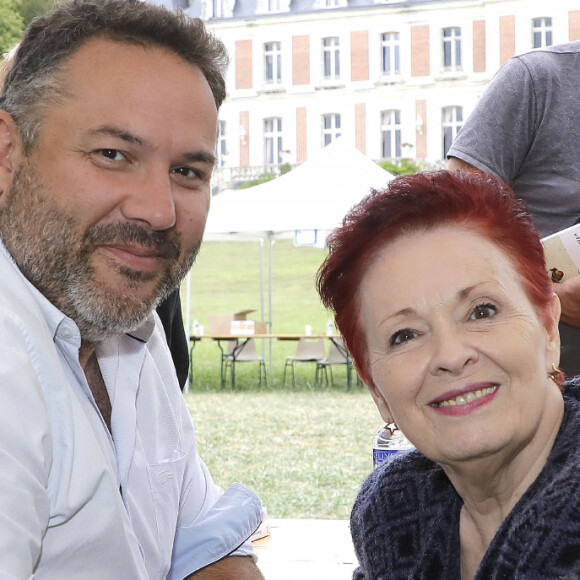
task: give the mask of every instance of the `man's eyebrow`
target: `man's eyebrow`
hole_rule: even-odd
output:
[[[183,157],[184,161],[192,163],[199,162],[205,163],[210,165],[213,167],[216,163],[217,160],[215,155],[212,153],[201,151],[197,152],[184,153]]]
[[[96,135],[102,135],[111,136],[122,140],[128,143],[133,144],[144,145],[152,147],[152,145],[146,143],[143,139],[124,129],[119,127],[106,125],[94,129],[90,131],[91,134]]]

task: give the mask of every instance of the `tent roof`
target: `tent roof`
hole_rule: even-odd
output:
[[[345,141],[343,137],[334,141],[307,161],[288,173],[273,180],[245,190],[228,191],[213,197],[206,227],[207,234],[241,233],[284,232],[298,230],[329,230],[339,225],[347,212],[374,188],[384,187],[394,176]]]

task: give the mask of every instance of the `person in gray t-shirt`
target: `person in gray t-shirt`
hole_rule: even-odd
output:
[[[542,237],[566,228],[580,221],[580,48],[580,40],[529,52],[512,58],[498,71],[459,133],[448,153],[448,169],[476,169],[496,175],[510,185],[517,196],[526,202]],[[580,275],[562,284],[555,284],[554,289],[562,303],[562,320],[560,327],[562,342],[562,354],[561,365],[568,376],[580,375]]]

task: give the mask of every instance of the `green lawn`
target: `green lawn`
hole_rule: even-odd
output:
[[[289,384],[282,386],[282,375],[285,357],[294,352],[297,343],[272,341],[272,371],[268,378],[268,387],[257,388],[257,363],[236,365],[236,391],[229,387],[220,393],[219,366],[220,352],[215,341],[203,340],[196,345],[193,355],[194,386],[186,398],[195,422],[200,454],[209,466],[217,482],[224,487],[235,481],[243,482],[257,491],[272,516],[302,518],[348,518],[357,489],[372,467],[372,436],[382,423],[366,387],[358,387],[355,380],[350,393],[346,389],[346,375],[344,366],[334,370],[335,384],[317,388],[314,384],[314,364],[297,365],[295,389]],[[208,329],[210,313],[228,313],[251,308],[260,310],[259,242],[210,242],[204,244],[192,272],[192,316]],[[277,240],[273,248],[273,333],[302,333],[305,324],[313,325],[313,332],[324,332],[329,315],[322,306],[314,287],[315,274],[324,257],[324,250],[308,247],[294,247],[291,240]],[[264,269],[267,274],[267,251],[264,249]],[[185,285],[182,289],[182,302],[186,304]]]
[[[258,493],[271,516],[287,518],[348,518],[355,495],[362,481],[372,468],[372,436],[381,423],[378,412],[365,388],[348,393],[343,391],[309,392],[271,392],[212,393],[206,392],[190,394],[186,398],[195,422],[200,455],[204,458],[217,482],[224,488],[236,480],[248,485]]]

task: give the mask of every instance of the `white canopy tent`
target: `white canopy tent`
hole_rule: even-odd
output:
[[[347,212],[374,188],[384,187],[393,178],[392,174],[382,168],[340,137],[293,170],[271,181],[243,190],[226,191],[215,196],[212,200],[205,232],[204,240],[245,239],[260,239],[261,315],[265,319],[263,263],[263,242],[267,240],[269,260],[269,275],[268,320],[270,332],[272,328],[272,241],[276,235],[292,232],[309,230],[324,233],[340,225]],[[186,305],[188,328],[190,317],[190,303]],[[189,300],[189,287],[187,294]]]
[[[229,191],[218,195],[213,198],[206,228],[206,240],[217,234],[251,233],[263,235],[268,232],[277,233],[300,230],[329,230],[339,225],[347,211],[374,188],[384,187],[393,176],[348,143],[341,136],[295,169],[276,179],[245,190]]]

